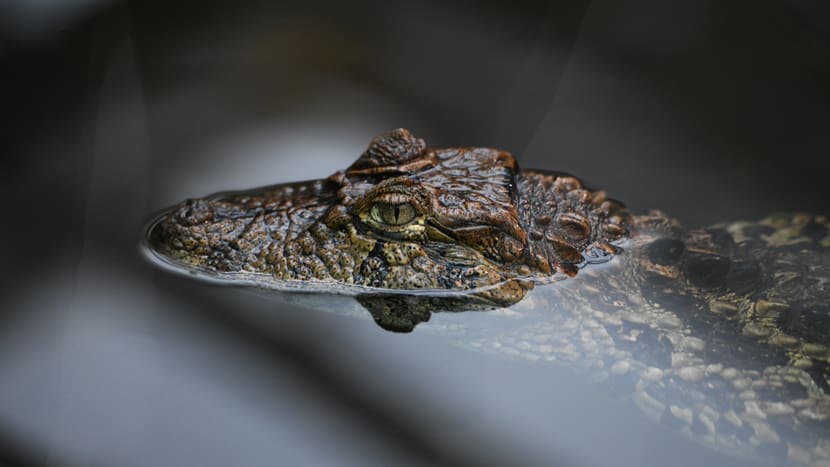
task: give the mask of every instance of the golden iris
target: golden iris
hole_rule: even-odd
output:
[[[377,222],[389,225],[403,225],[408,223],[415,219],[417,213],[413,205],[407,202],[403,203],[390,203],[380,202],[372,205],[370,213],[371,217]]]

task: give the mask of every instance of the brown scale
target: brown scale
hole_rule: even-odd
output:
[[[587,189],[577,178],[563,174],[519,170],[514,157],[503,150],[471,147],[431,148],[402,128],[377,137],[351,166],[324,179],[226,194],[186,202],[172,209],[160,220],[154,233],[155,248],[166,255],[191,266],[219,268],[223,271],[246,270],[271,270],[276,280],[333,279],[326,271],[330,269],[341,283],[374,275],[359,270],[377,243],[383,248],[405,240],[420,244],[431,275],[446,274],[433,279],[449,288],[475,288],[481,279],[466,279],[452,271],[462,267],[472,278],[484,270],[487,281],[562,273],[572,277],[589,260],[616,252],[613,242],[627,235],[630,216],[620,204],[606,198],[605,194]],[[379,224],[371,213],[374,205],[391,202],[407,202],[416,212],[420,228]],[[353,256],[351,270],[336,259],[343,255]],[[389,288],[407,288],[407,283],[388,283]]]
[[[532,171],[522,171],[518,177],[518,193],[527,193],[519,203],[522,224],[529,230],[530,247],[527,254],[528,259],[541,273],[559,272],[573,277],[585,259],[584,255],[592,248],[601,250],[605,254],[614,254],[617,249],[611,243],[623,237],[627,231],[627,224],[630,216],[619,203],[607,200],[604,192],[594,192],[584,188],[579,180],[572,176]]]

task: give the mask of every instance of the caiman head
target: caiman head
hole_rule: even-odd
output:
[[[584,264],[607,259],[617,251],[615,244],[627,236],[630,216],[620,204],[605,197],[604,193],[585,189],[577,178],[561,174],[519,170],[515,158],[505,151],[483,148],[431,148],[403,128],[376,137],[353,165],[324,179],[188,200],[164,213],[152,226],[148,238],[152,250],[172,264],[233,282],[237,280],[272,288],[309,290],[391,298],[387,300],[361,301],[376,315],[429,315],[425,308],[466,309],[507,306],[521,300],[533,283],[574,276]],[[384,326],[404,330],[414,324],[389,324]]]

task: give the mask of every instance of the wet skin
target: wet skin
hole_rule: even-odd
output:
[[[408,332],[436,311],[484,310],[522,304],[531,320],[508,331],[467,338],[466,345],[480,349],[494,349],[536,360],[568,362],[628,387],[636,404],[645,412],[718,449],[779,463],[827,465],[830,461],[830,299],[830,226],[826,217],[801,214],[773,215],[759,222],[736,222],[688,230],[676,220],[657,211],[635,216],[603,192],[586,189],[578,179],[564,174],[521,169],[508,152],[480,147],[434,149],[401,128],[379,136],[349,168],[324,179],[188,200],[167,211],[153,223],[148,236],[152,253],[175,267],[228,281],[276,289],[353,294],[383,328]]]
[[[156,226],[152,234],[153,248],[182,265],[225,275],[252,275],[264,286],[318,283],[336,289],[353,286],[398,290],[471,290],[464,302],[469,304],[503,306],[519,301],[536,280],[573,276],[587,262],[605,260],[628,233],[630,214],[618,203],[605,197],[605,193],[586,190],[575,177],[518,169],[515,159],[504,151],[480,148],[432,149],[402,128],[377,137],[354,165],[325,179],[212,198],[188,200],[172,210]]]

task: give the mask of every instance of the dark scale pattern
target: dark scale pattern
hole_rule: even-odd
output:
[[[517,178],[518,192],[522,194],[518,204],[520,222],[529,233],[529,245],[525,253],[525,260],[543,272],[558,272],[573,276],[587,259],[594,263],[618,250],[611,244],[627,235],[627,226],[630,220],[629,215],[620,204],[606,198],[605,192],[593,192],[584,188],[578,179],[562,174],[524,171]]]

